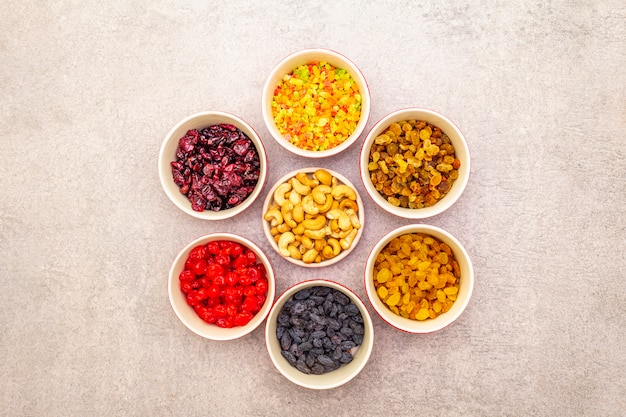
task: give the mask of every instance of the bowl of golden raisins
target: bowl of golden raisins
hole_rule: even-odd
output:
[[[434,111],[418,108],[406,108],[390,113],[374,125],[364,141],[360,155],[360,173],[365,188],[372,199],[383,209],[397,216],[412,219],[421,219],[440,214],[454,204],[462,194],[468,181],[470,172],[470,156],[468,146],[462,133],[448,118]]]
[[[413,224],[400,227],[390,232],[378,241],[368,256],[365,269],[365,288],[369,299],[374,309],[383,320],[395,328],[410,333],[430,333],[443,329],[455,321],[462,313],[468,304],[473,290],[474,276],[472,264],[467,252],[459,241],[448,232],[435,226],[420,224]]]

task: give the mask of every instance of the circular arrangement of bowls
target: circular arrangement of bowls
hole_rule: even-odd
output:
[[[368,361],[373,347],[374,333],[372,322],[366,307],[356,294],[342,285],[328,280],[316,279],[301,282],[287,289],[276,301],[267,318],[265,333],[266,344],[270,358],[280,373],[292,382],[306,388],[315,389],[331,389],[342,385],[348,382],[358,375]],[[362,343],[354,354],[354,359],[350,362],[331,372],[318,375],[304,373],[291,365],[281,354],[281,346],[276,334],[278,316],[286,302],[292,298],[294,294],[304,289],[317,286],[324,286],[338,290],[349,297],[352,302],[358,307],[363,318],[364,331]]]
[[[312,158],[321,158],[335,155],[345,150],[356,142],[365,129],[370,113],[370,93],[365,79],[358,67],[346,57],[336,52],[325,49],[306,49],[291,54],[278,63],[271,72],[264,86],[262,97],[262,112],[265,123],[272,137],[282,146],[289,151],[300,156]],[[361,97],[361,109],[360,118],[355,129],[344,142],[334,147],[324,150],[307,150],[299,147],[284,138],[276,125],[272,109],[272,103],[275,91],[281,80],[299,66],[310,63],[315,61],[327,63],[337,68],[345,69],[358,86]]]
[[[421,219],[437,215],[445,211],[455,203],[464,191],[470,175],[470,156],[468,147],[464,136],[454,123],[444,116],[431,110],[419,108],[405,108],[391,113],[384,117],[371,128],[362,146],[359,164],[362,181],[367,192],[377,205],[388,212],[397,216],[410,219]],[[368,167],[370,160],[370,151],[375,140],[393,123],[409,120],[423,121],[437,127],[450,138],[451,143],[454,147],[456,157],[461,161],[458,170],[458,177],[454,182],[447,194],[433,205],[421,208],[409,208],[394,206],[376,189],[372,181]]]
[[[263,229],[268,240],[273,249],[286,260],[296,265],[304,267],[325,267],[337,263],[349,255],[358,243],[363,233],[364,223],[365,219],[362,199],[353,184],[344,176],[332,170],[324,168],[322,168],[338,180],[340,185],[346,185],[352,189],[356,196],[355,201],[359,210],[355,213],[358,217],[360,226],[357,230],[356,235],[347,249],[342,249],[340,253],[331,259],[326,259],[318,263],[308,263],[282,254],[278,244],[271,232],[272,227],[270,222],[263,218],[272,204],[275,202],[274,195],[278,187],[285,183],[299,173],[313,174],[320,167],[307,167],[290,172],[278,180],[268,192],[263,205],[262,214]]]
[[[177,123],[167,134],[160,149],[158,161],[158,170],[161,183],[164,190],[169,199],[179,208],[186,213],[198,218],[208,220],[220,220],[232,217],[240,213],[246,209],[254,202],[261,192],[266,180],[267,172],[267,157],[265,148],[259,136],[250,125],[237,116],[226,112],[208,111],[192,115]],[[176,154],[180,138],[184,137],[189,130],[194,129],[200,130],[217,124],[231,124],[241,130],[253,143],[259,156],[260,168],[257,183],[253,191],[241,203],[234,207],[218,211],[209,210],[199,211],[193,210],[189,198],[180,192],[180,188],[174,181],[171,164],[176,160]]]
[[[178,254],[171,267],[169,275],[168,288],[170,303],[177,317],[187,328],[198,335],[208,339],[220,341],[231,340],[245,336],[260,326],[269,313],[275,296],[275,279],[272,267],[266,255],[253,243],[247,239],[230,233],[214,233],[199,238],[191,242]],[[214,324],[210,324],[202,320],[188,303],[180,288],[179,276],[192,249],[197,246],[206,244],[213,241],[224,241],[224,240],[238,243],[253,251],[258,261],[264,265],[268,282],[268,287],[265,301],[261,309],[246,325],[229,328],[222,328]]]
[[[469,302],[473,291],[474,275],[472,264],[468,253],[459,241],[447,231],[434,226],[422,224],[413,224],[400,227],[383,236],[375,245],[368,256],[366,263],[364,278],[367,295],[374,309],[385,322],[398,329],[410,333],[431,333],[442,329],[450,325],[462,314]],[[457,297],[449,311],[442,313],[435,318],[429,318],[425,320],[415,320],[403,317],[394,313],[378,296],[374,282],[374,267],[378,254],[384,249],[387,244],[397,237],[413,233],[430,236],[448,245],[452,251],[460,269],[459,287]]]

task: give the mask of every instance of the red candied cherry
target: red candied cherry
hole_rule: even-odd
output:
[[[240,313],[238,313],[234,318],[234,324],[237,326],[244,326],[250,322],[254,316],[250,313],[244,312]]]
[[[218,286],[222,286],[226,284],[226,280],[224,276],[222,275],[217,276],[213,277],[213,284],[214,284]]]
[[[257,290],[255,286],[251,285],[244,287],[243,291],[243,295],[246,297],[254,296],[257,294]]]
[[[226,311],[227,317],[233,318],[238,312],[238,306],[234,303],[231,302],[226,304]]]
[[[214,260],[220,265],[225,268],[229,268],[230,266],[230,260],[229,256],[223,253],[222,253],[215,255]]]
[[[218,318],[215,323],[218,327],[226,328],[230,328],[234,327],[233,321],[231,319],[224,317],[220,317],[222,318]]]
[[[255,313],[258,312],[258,299],[254,295],[250,296],[246,296],[241,306],[241,310],[245,312]]]
[[[219,264],[214,262],[210,262],[207,266],[205,274],[211,277],[212,277],[225,274],[224,273],[224,268],[223,266]]]
[[[189,305],[193,307],[194,306],[200,303],[201,300],[199,298],[197,294],[197,291],[191,290],[186,296],[186,300]]]
[[[210,297],[206,300],[207,304],[207,307],[213,308],[221,304],[221,301],[219,297]]]
[[[206,300],[209,296],[209,293],[208,288],[204,287],[200,287],[196,292],[196,296],[198,299],[198,300],[202,301]]]
[[[200,275],[205,274],[207,268],[207,264],[205,260],[203,259],[196,259],[192,264],[190,269],[197,275]]]
[[[232,266],[236,269],[241,269],[246,267],[250,265],[249,260],[245,255],[238,255],[232,262]]]
[[[256,285],[257,294],[266,294],[268,287],[268,283],[267,279],[263,278],[261,278],[256,282],[255,287]]]
[[[239,272],[238,270],[239,276],[239,285],[246,287],[252,284],[253,283],[252,279],[247,273],[247,271],[243,272]]]
[[[191,283],[189,282],[181,282],[181,283],[180,287],[183,294],[188,294],[193,288]]]
[[[220,253],[220,245],[218,241],[214,241],[207,243],[206,247],[209,254],[216,255]]]
[[[219,318],[224,317],[226,317],[227,314],[225,305],[221,304],[219,304],[214,307],[214,311],[215,315]]]
[[[188,281],[192,281],[196,278],[196,274],[190,270],[186,269],[179,274],[179,279],[181,282]]]
[[[216,323],[215,322],[217,318],[214,313],[213,309],[212,309],[208,307],[202,307],[199,312],[198,314],[202,320],[210,324]]]
[[[232,287],[227,287],[224,292],[224,300],[228,303],[240,304],[241,303],[242,291],[240,288]]]
[[[220,296],[221,295],[221,291],[219,286],[214,283],[208,287],[208,296],[211,298],[216,298]]]
[[[244,250],[243,246],[235,242],[227,242],[230,244],[226,247],[225,247],[223,252],[232,258],[235,258],[239,256]]]
[[[251,250],[248,250],[245,254],[248,259],[249,265],[252,265],[256,263],[257,262],[257,258],[255,253]]]
[[[211,279],[205,275],[200,278],[199,281],[202,287],[209,287],[212,283]]]
[[[228,272],[225,277],[225,281],[227,285],[232,286],[236,286],[239,281],[239,275],[235,272]]]
[[[207,249],[206,245],[199,245],[191,249],[189,254],[189,258],[194,259],[205,259],[207,256]]]

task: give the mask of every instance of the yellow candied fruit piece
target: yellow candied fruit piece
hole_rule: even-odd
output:
[[[433,310],[437,313],[440,313],[442,310],[442,304],[439,300],[435,300],[437,301],[434,301],[432,306]]]
[[[407,305],[410,301],[410,295],[407,291],[407,293],[404,293],[403,297],[402,295],[402,303],[403,305]]]
[[[418,270],[421,271],[425,271],[430,266],[431,262],[429,261],[424,261],[419,264],[418,265]]]
[[[388,293],[388,291],[386,287],[384,286],[380,286],[377,290],[377,295],[378,293],[379,298],[384,299],[387,297]]]
[[[438,284],[439,280],[438,275],[435,273],[430,273],[427,278],[427,282],[433,286],[435,286]]]
[[[454,295],[458,293],[458,288],[456,287],[447,287],[443,289],[443,291],[446,295],[451,296],[449,295]]]
[[[427,308],[420,308],[416,316],[416,319],[422,321],[427,319],[428,317],[429,319],[429,312]]]
[[[399,303],[400,299],[401,298],[400,293],[395,293],[387,298],[385,301],[386,304],[390,306],[395,306]]]
[[[399,309],[395,306],[389,306],[390,310],[397,315],[400,315]]]
[[[377,274],[376,276],[376,280],[380,283],[384,283],[388,281],[388,280],[392,278],[392,274],[390,270],[386,268],[382,268]]]
[[[436,318],[438,315],[432,308],[428,310],[429,314],[429,317],[432,319]]]
[[[441,303],[445,302],[446,298],[446,294],[441,290],[437,290],[436,295],[437,293],[437,300]]]
[[[419,305],[421,309],[427,309],[429,308],[429,304],[428,300],[424,299],[422,299]]]
[[[423,291],[428,290],[432,288],[432,285],[426,281],[421,281],[417,283],[419,289]]]

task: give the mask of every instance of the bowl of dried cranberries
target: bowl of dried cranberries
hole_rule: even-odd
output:
[[[356,294],[346,287],[338,283],[323,279],[315,279],[301,282],[287,289],[277,300],[271,310],[266,322],[265,336],[267,348],[272,361],[280,373],[293,383],[312,389],[331,389],[347,383],[359,374],[366,364],[372,352],[374,337],[374,331],[371,318],[364,304]]]
[[[215,340],[232,340],[246,335],[256,329],[268,315],[274,299],[275,291],[275,281],[273,270],[267,257],[254,243],[240,236],[228,233],[214,233],[199,238],[188,244],[177,256],[170,270],[168,285],[169,298],[175,314],[188,329],[205,338]]]
[[[365,274],[365,288],[371,304],[380,317],[391,326],[404,332],[417,334],[430,333],[443,329],[457,320],[466,308],[473,292],[474,276],[471,259],[462,244],[448,232],[440,228],[424,224],[409,224],[391,231],[381,238],[373,247],[366,261]]]
[[[159,177],[165,193],[174,204],[186,213],[198,218],[210,220],[219,220],[235,216],[250,206],[260,194],[266,180],[267,168],[267,158],[264,146],[259,136],[250,125],[237,116],[229,113],[214,111],[208,111],[189,116],[178,123],[168,132],[161,146],[158,161]]]
[[[367,192],[377,205],[388,212],[397,216],[410,219],[422,219],[440,214],[452,206],[461,196],[468,182],[470,171],[470,153],[464,136],[455,124],[443,115],[428,109],[416,108],[405,108],[391,113],[384,117],[371,128],[363,143],[359,160],[361,178]]]
[[[332,50],[322,49],[305,49],[291,54],[278,63],[271,72],[264,86],[262,97],[262,112],[265,123],[273,138],[287,150],[297,155],[312,158],[320,158],[335,155],[345,150],[357,141],[366,126],[370,113],[370,93],[365,78],[357,66],[345,56]]]

